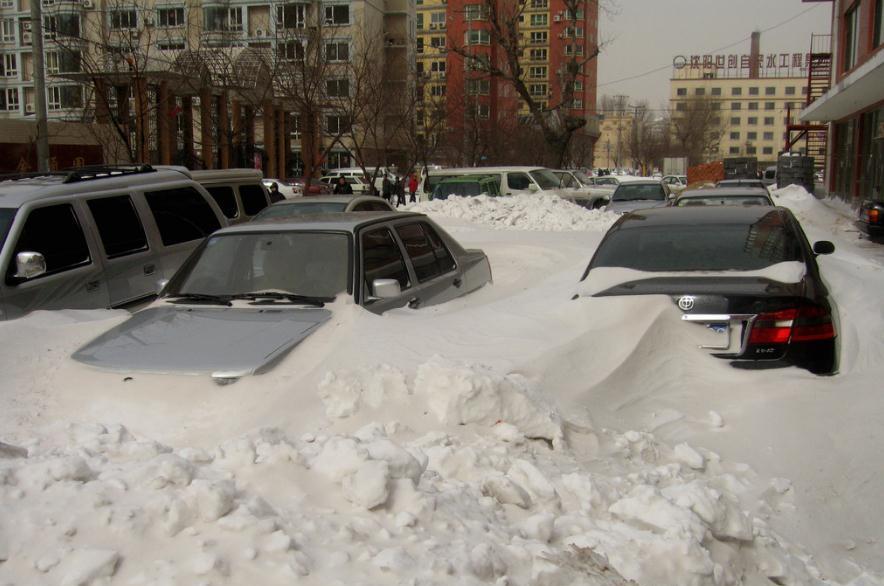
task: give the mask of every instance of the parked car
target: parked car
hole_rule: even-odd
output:
[[[762,181],[766,187],[777,183],[777,166],[769,166],[764,170]]]
[[[592,184],[591,178],[579,171],[559,170],[552,171],[560,181],[559,189],[561,197],[588,209],[598,209],[605,206],[609,200],[611,193],[610,189],[598,187]]]
[[[174,169],[155,169],[149,166],[118,166],[114,167],[91,167],[2,181],[0,188],[0,266],[5,276],[0,283],[0,319],[13,319],[35,310],[113,308],[138,303],[157,294],[160,282],[171,277],[185,259],[204,238],[228,222],[207,192],[188,176]]]
[[[721,205],[732,206],[751,206],[755,205],[770,206],[775,205],[766,189],[754,187],[737,188],[697,189],[683,191],[671,204],[676,207],[695,206],[717,206]]]
[[[312,179],[310,185],[305,187],[306,182],[304,177],[290,179],[289,181],[296,196],[308,196],[330,194],[332,189],[326,184],[322,183],[315,179]]]
[[[785,208],[712,206],[640,210],[623,216],[608,230],[584,273],[582,295],[598,297],[628,295],[668,295],[683,314],[681,319],[705,339],[701,347],[740,366],[796,365],[822,375],[837,371],[837,314],[815,260],[817,255],[830,253],[835,249],[830,241],[818,241],[811,248],[800,225],[791,212]]]
[[[666,185],[659,180],[645,179],[622,183],[614,191],[605,210],[621,214],[639,209],[668,206],[671,195]]]
[[[371,187],[369,183],[364,180],[361,176],[353,175],[328,175],[320,178],[319,181],[329,186],[332,191],[342,176],[347,184],[349,184],[354,194],[371,194]]]
[[[272,203],[268,190],[264,185],[262,171],[251,169],[227,169],[223,170],[205,170],[183,171],[205,188],[216,202],[229,223],[233,224],[250,220],[253,216]]]
[[[683,175],[669,175],[662,177],[661,181],[668,186],[671,193],[678,194],[687,189],[687,176]]]
[[[512,195],[534,193],[548,193],[556,195],[563,194],[559,189],[559,179],[548,169],[542,167],[520,166],[454,168],[433,170],[429,170],[420,185],[418,192],[422,200],[427,200],[440,182],[444,179],[474,175],[479,175],[495,178],[500,188],[500,195]]]
[[[300,184],[299,189],[296,190],[297,183],[293,180],[286,179],[266,178],[261,181],[268,190],[268,191],[272,191],[274,184],[284,198],[288,199],[300,196],[303,194],[303,183]]]
[[[294,201],[282,201],[267,207],[254,217],[252,221],[258,221],[270,218],[288,217],[297,215],[339,213],[343,212],[396,211],[385,199],[374,196],[359,196],[339,195],[337,196],[320,196],[304,198]]]
[[[753,187],[767,190],[767,185],[765,185],[764,181],[760,179],[724,179],[726,180],[721,180],[715,183],[715,188]]]
[[[877,237],[884,236],[884,201],[871,199],[862,202],[858,211],[858,216],[857,225],[861,231],[873,237]]]
[[[167,285],[156,302],[77,350],[72,358],[86,364],[115,371],[196,374],[211,374],[218,382],[230,382],[242,376],[264,371],[329,319],[332,312],[323,305],[340,296],[352,296],[354,302],[375,314],[405,306],[415,309],[448,301],[479,289],[492,279],[488,257],[480,250],[465,250],[450,235],[423,214],[385,212],[368,214],[324,214],[242,224],[215,232],[199,247]]]
[[[468,197],[482,195],[496,196],[500,195],[498,180],[493,177],[477,176],[465,176],[463,177],[453,177],[442,180],[435,188],[432,194],[432,200],[442,199],[446,199],[451,196]]]

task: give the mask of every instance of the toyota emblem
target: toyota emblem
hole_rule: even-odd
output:
[[[695,302],[695,298],[692,296],[684,296],[678,299],[678,304],[679,308],[684,311],[689,311],[694,308]]]

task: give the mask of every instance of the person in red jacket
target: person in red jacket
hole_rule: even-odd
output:
[[[409,178],[408,187],[410,194],[410,203],[416,203],[416,193],[418,186],[418,182],[416,174],[412,173]]]

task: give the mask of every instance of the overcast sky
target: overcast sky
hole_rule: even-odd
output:
[[[729,54],[749,54],[749,35],[754,30],[763,30],[798,16],[793,20],[768,32],[761,32],[761,53],[805,53],[809,51],[811,33],[830,33],[832,2],[805,3],[800,0],[600,0],[599,37],[604,45],[599,60],[598,95],[627,95],[631,101],[645,99],[653,107],[658,107],[668,100],[672,58],[678,55]],[[663,66],[661,71],[628,81],[616,81],[631,76],[636,76]],[[743,39],[747,39],[728,49],[715,50]]]

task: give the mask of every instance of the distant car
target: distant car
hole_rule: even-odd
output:
[[[643,295],[668,295],[681,312],[682,321],[697,329],[694,333],[704,340],[700,346],[714,355],[748,367],[795,365],[823,375],[837,371],[837,314],[814,257],[834,251],[831,241],[817,241],[812,248],[794,215],[787,208],[713,206],[640,210],[623,216],[608,230],[583,275],[582,295],[596,297]]]
[[[481,195],[500,196],[499,184],[497,178],[493,177],[475,176],[464,176],[462,177],[453,177],[444,179],[437,184],[432,194],[432,200],[444,200],[451,196],[469,197]]]
[[[88,365],[114,371],[189,374],[211,374],[219,383],[231,382],[243,376],[264,371],[332,317],[332,312],[323,305],[342,295],[375,314],[405,306],[415,309],[452,300],[481,288],[492,279],[488,259],[481,250],[466,250],[430,219],[422,214],[385,212],[368,214],[326,214],[241,224],[232,230],[219,230],[206,239],[169,282],[156,302],[77,350],[72,358]]]
[[[320,196],[305,198],[289,201],[281,201],[266,208],[252,220],[257,221],[272,218],[288,217],[297,215],[339,213],[346,212],[359,212],[396,211],[387,201],[375,196],[364,196],[335,195],[331,196]]]
[[[683,192],[687,187],[687,176],[683,175],[669,175],[662,177],[661,181],[666,184],[671,192],[677,194]]]
[[[321,177],[319,181],[329,186],[332,191],[342,176],[347,184],[349,184],[354,194],[371,194],[371,187],[369,183],[365,181],[362,177],[354,175],[329,175],[327,176]]]
[[[857,225],[861,231],[873,237],[879,237],[884,236],[884,201],[876,200],[865,200],[860,206],[858,211],[859,215]]]
[[[750,206],[754,205],[769,206],[775,205],[766,189],[753,187],[735,188],[697,189],[684,191],[671,203],[674,207],[697,206]]]
[[[559,190],[563,198],[588,209],[598,209],[606,205],[610,198],[611,190],[593,184],[593,178],[589,177],[580,171],[562,170],[551,171],[559,178],[560,182]]]
[[[770,187],[769,186],[777,183],[777,166],[769,166],[764,170],[762,181],[766,187]]]
[[[670,194],[667,186],[659,180],[646,179],[632,181],[620,184],[611,196],[610,201],[605,209],[620,214],[639,209],[668,206]]]
[[[720,188],[747,187],[752,187],[761,188],[767,190],[767,185],[760,179],[727,179],[716,182],[715,187]]]

